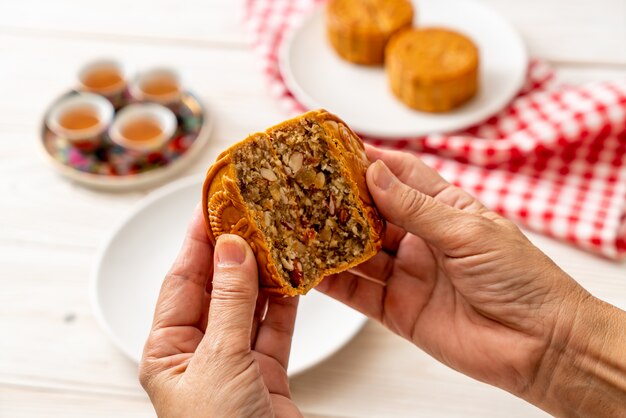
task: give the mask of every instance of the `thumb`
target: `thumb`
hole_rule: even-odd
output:
[[[214,271],[211,298],[208,316],[208,322],[205,335],[197,350],[197,354],[209,351],[215,351],[235,353],[249,350],[253,319],[258,291],[258,281],[256,261],[252,251],[244,239],[236,235],[222,235],[217,240],[214,254]]]
[[[468,238],[476,237],[467,229],[473,225],[480,226],[484,223],[482,217],[456,209],[436,200],[432,197],[406,185],[400,181],[382,161],[378,160],[369,167],[367,173],[367,179],[368,187],[378,209],[386,220],[419,237],[443,251],[455,249],[465,244]]]

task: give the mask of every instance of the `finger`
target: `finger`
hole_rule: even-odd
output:
[[[350,269],[350,272],[358,276],[375,282],[383,287],[393,271],[394,263],[394,257],[384,251],[380,251],[376,255],[362,263]]]
[[[347,305],[373,319],[382,321],[383,305],[386,287],[365,278],[357,276],[349,271],[345,271],[325,278],[315,289]]]
[[[436,171],[429,167],[413,154],[402,151],[383,149],[368,145],[365,150],[371,161],[382,160],[390,169],[402,182],[431,196],[438,194],[444,188],[449,185]]]
[[[260,325],[255,347],[255,351],[266,355],[274,359],[287,371],[292,339],[295,323],[298,302],[299,298],[295,297],[286,298],[280,297],[270,297],[268,303],[268,309],[265,318]]]
[[[485,232],[484,227],[489,222],[483,222],[485,218],[458,210],[439,201],[401,182],[382,161],[378,160],[367,169],[367,181],[370,192],[381,214],[390,222],[423,239],[444,251],[456,251],[468,244],[468,240],[473,240]]]
[[[397,252],[401,241],[406,235],[406,231],[396,225],[390,223],[386,223],[384,232],[382,245],[384,250],[393,254]]]
[[[250,340],[252,333],[254,312],[257,304],[258,284],[256,260],[249,246],[242,237],[234,235],[223,235],[218,238],[215,249],[213,285],[206,333],[195,354],[201,359],[205,358],[208,354],[217,350],[222,353],[246,352],[250,350]]]
[[[268,306],[268,295],[264,292],[260,291],[256,302],[250,339],[252,347],[254,345],[257,339],[258,334],[258,330],[261,323],[266,314]]]
[[[441,177],[437,171],[428,166],[419,158],[415,155],[407,152],[381,149],[369,145],[365,148],[368,156],[371,160],[381,160],[398,178],[402,182],[412,188],[416,189],[429,196],[448,205],[459,209],[472,211],[480,213],[485,210],[484,206],[471,195],[459,188],[450,184]]]
[[[152,329],[175,326],[198,326],[206,309],[206,296],[205,287],[212,270],[212,247],[207,236],[200,206],[199,204],[195,210],[181,249],[178,256],[164,280],[156,306]]]
[[[352,270],[335,275],[324,280],[316,289],[359,311],[371,318],[380,321],[390,320],[389,313],[394,310],[399,313],[399,317],[405,318],[409,310],[416,307],[406,303],[408,300],[417,301],[426,298],[434,280],[428,272],[435,269],[432,259],[432,254],[426,243],[415,235],[408,234],[402,244],[402,248],[397,259],[383,253],[378,253],[394,259],[390,272],[381,273],[380,277],[384,285],[353,273]],[[389,269],[383,266],[386,260],[372,258],[371,262],[375,264],[374,268]],[[384,322],[388,327],[391,322]],[[383,315],[387,316],[386,320]]]

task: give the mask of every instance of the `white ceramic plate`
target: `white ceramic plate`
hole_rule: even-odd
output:
[[[375,137],[395,139],[456,130],[468,127],[485,119],[505,106],[516,94],[524,84],[528,60],[523,41],[514,28],[498,14],[482,3],[471,0],[420,0],[415,3],[416,11],[416,24],[420,26],[444,26],[464,33],[474,40],[480,50],[480,88],[478,93],[471,101],[454,111],[442,114],[431,114],[410,110],[391,94],[383,67],[365,67],[351,64],[339,58],[332,49],[326,38],[323,8],[316,10],[288,35],[282,45],[279,54],[280,70],[289,88],[300,102],[309,108],[324,108],[338,114],[354,129],[361,134]]]
[[[105,243],[99,252],[92,278],[92,304],[99,322],[114,342],[125,354],[136,362],[140,360],[144,343],[151,325],[153,312],[162,280],[179,250],[192,212],[201,197],[203,176],[183,179],[155,191],[140,203],[136,209],[124,220]],[[289,368],[290,376],[303,371],[327,358],[348,342],[360,329],[366,320],[364,316],[318,292],[312,290],[307,296],[301,296]]]

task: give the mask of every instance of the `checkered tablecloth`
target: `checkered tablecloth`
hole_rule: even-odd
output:
[[[366,137],[362,139],[375,145],[417,152],[425,162],[440,171],[445,178],[471,193],[488,206],[521,225],[610,258],[623,258],[626,254],[626,80],[596,82],[583,85],[563,85],[556,81],[552,69],[539,61],[531,61],[526,85],[509,106],[487,120],[462,132],[443,135],[433,135],[392,141]],[[306,110],[288,90],[279,71],[277,52],[284,34],[300,21],[303,15],[324,1],[316,0],[246,0],[245,20],[272,94],[290,115]]]

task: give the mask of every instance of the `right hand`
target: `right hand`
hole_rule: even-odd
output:
[[[413,155],[367,147],[368,155],[373,162],[367,173],[368,187],[380,212],[388,222],[381,252],[356,268],[329,278],[316,288],[381,322],[392,331],[409,340],[443,363],[467,375],[504,389],[532,401],[542,395],[537,380],[558,362],[558,349],[570,336],[574,319],[592,297],[529,241],[514,224],[486,208],[470,195],[446,182],[435,172]]]

